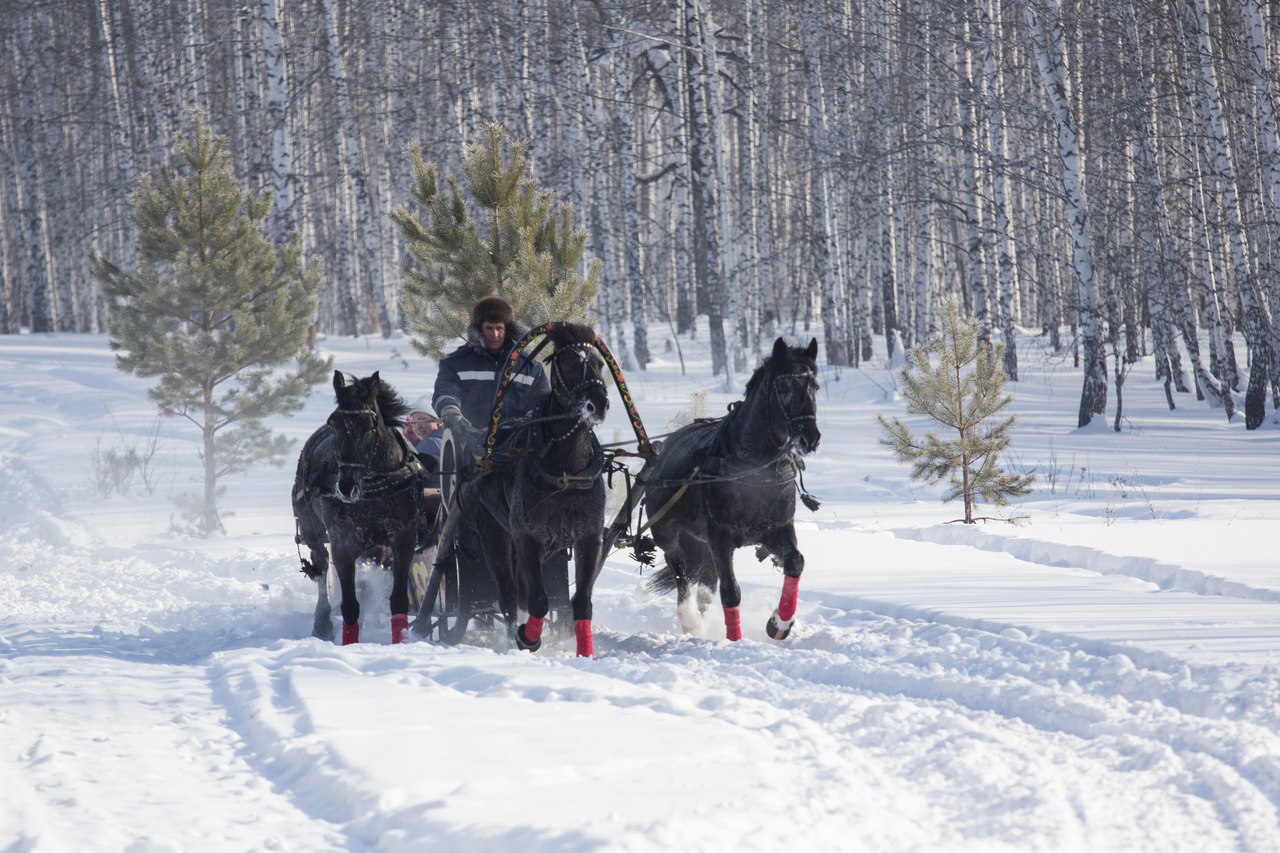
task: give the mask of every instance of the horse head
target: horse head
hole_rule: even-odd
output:
[[[807,347],[790,347],[780,336],[775,343],[769,359],[748,385],[749,394],[753,385],[768,383],[762,390],[769,399],[768,405],[770,427],[780,441],[784,441],[801,454],[808,454],[817,449],[821,436],[816,420],[816,394],[818,387],[816,372],[817,341],[813,337]]]
[[[339,470],[336,496],[347,503],[360,501],[362,480],[379,452],[386,430],[378,403],[381,384],[378,371],[368,377],[347,383],[341,371],[335,371],[333,381],[337,407],[327,420],[334,433]]]
[[[581,423],[592,429],[603,420],[609,408],[609,401],[605,375],[605,364],[595,345],[595,332],[585,325],[566,323],[558,326],[549,333],[555,349],[549,360],[553,410],[576,417],[574,429]]]

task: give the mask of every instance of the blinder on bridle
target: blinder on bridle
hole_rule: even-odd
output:
[[[580,342],[557,348],[550,359],[555,369],[551,370],[552,389],[562,405],[567,406],[582,398],[584,392],[597,385],[607,399],[607,387],[600,374],[603,366],[603,360],[599,360],[599,366],[593,363],[594,345],[589,342]],[[559,365],[559,360],[563,355],[574,354],[579,360],[582,371],[582,377],[576,385],[570,387],[565,380]]]

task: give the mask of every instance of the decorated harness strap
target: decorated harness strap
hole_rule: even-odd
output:
[[[534,327],[517,340],[506,360],[496,393],[484,442],[484,458],[486,462],[492,458],[497,442],[497,432],[503,416],[507,392],[512,382],[526,379],[518,374],[518,364],[525,359],[532,360],[549,341],[549,334],[563,324],[559,322],[547,322]],[[612,374],[638,442],[638,456],[651,457],[654,453],[646,431],[628,389],[621,369],[615,357],[597,333],[591,344],[597,349]],[[525,351],[532,340],[540,336],[545,337],[527,357]]]

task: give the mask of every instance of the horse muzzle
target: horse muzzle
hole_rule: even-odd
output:
[[[816,425],[810,425],[795,438],[795,444],[802,454],[808,454],[817,450],[821,438],[821,434]]]
[[[335,497],[345,503],[355,503],[360,501],[362,496],[361,483],[357,480],[350,483],[346,483],[339,481],[336,486],[334,492]]]
[[[607,397],[600,397],[602,398],[584,400],[581,409],[581,419],[593,427],[601,423],[607,414],[609,407],[609,401]]]

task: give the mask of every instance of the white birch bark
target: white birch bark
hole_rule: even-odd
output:
[[[700,65],[705,93],[706,117],[709,134],[713,173],[721,272],[720,289],[724,310],[726,365],[726,377],[746,368],[745,347],[744,288],[741,280],[739,235],[735,233],[735,195],[729,191],[732,184],[728,174],[729,162],[732,156],[731,143],[725,129],[720,62],[714,39],[715,26],[709,9],[705,8],[700,16],[698,34],[702,56]]]
[[[745,228],[752,258],[753,289],[758,304],[754,313],[757,320],[752,326],[756,343],[775,340],[779,316],[773,274],[773,252],[772,229],[768,214],[769,182],[767,153],[769,149],[767,118],[763,101],[768,53],[763,45],[757,50],[756,29],[768,21],[755,4],[749,0],[744,5],[744,66],[747,105],[744,117],[747,201],[741,208],[747,220]]]
[[[1079,293],[1080,331],[1084,377],[1077,426],[1088,426],[1094,415],[1106,413],[1107,380],[1097,281],[1094,276],[1091,241],[1089,236],[1088,205],[1083,179],[1082,157],[1073,110],[1073,99],[1062,41],[1062,31],[1058,0],[1025,0],[1024,8],[1042,84],[1049,100],[1058,140],[1061,179],[1065,196],[1072,243],[1072,265]]]
[[[961,136],[963,157],[962,186],[965,223],[966,282],[972,301],[973,318],[977,322],[979,342],[985,346],[990,346],[992,334],[987,283],[987,260],[990,255],[991,230],[984,220],[981,198],[991,196],[982,185],[986,173],[978,142],[979,110],[987,102],[985,66],[981,75],[974,72],[974,52],[988,42],[989,38],[982,15],[978,14],[971,20],[966,19],[960,22],[962,38],[956,45],[956,61],[962,70],[965,86],[958,89],[957,111],[961,118]]]
[[[1270,219],[1273,227],[1280,227],[1280,131],[1274,93],[1276,76],[1272,73],[1268,59],[1268,34],[1260,0],[1240,0],[1243,14],[1250,74],[1253,81],[1263,182],[1271,204]],[[1279,27],[1280,19],[1276,19]],[[1271,11],[1274,16],[1274,6]]]
[[[1010,205],[1006,174],[1009,155],[1002,105],[1004,100],[1001,86],[999,46],[1003,41],[998,35],[1003,29],[1003,22],[998,16],[998,0],[980,0],[978,8],[986,38],[983,44],[983,78],[987,81],[985,122],[987,133],[987,145],[991,159],[991,205],[994,217],[990,239],[997,257],[999,319],[1005,346],[1003,368],[1010,380],[1018,381],[1017,326],[1020,316],[1017,303],[1016,260],[1011,224]]]
[[[836,249],[833,244],[831,170],[827,156],[829,123],[824,82],[824,63],[820,51],[826,26],[826,2],[813,2],[804,7],[803,16],[806,105],[809,115],[809,154],[812,159],[810,185],[810,223],[812,258],[812,278],[815,290],[820,296],[826,359],[829,364],[848,365],[852,363],[845,346],[846,335],[842,323],[844,292],[836,270]]]
[[[185,108],[208,108],[206,69],[204,61],[204,7],[203,0],[187,0],[185,7],[184,32],[184,52]]]
[[[392,333],[393,325],[386,298],[385,284],[380,263],[382,230],[370,196],[364,159],[356,132],[340,44],[334,0],[319,0],[324,13],[326,38],[326,55],[338,121],[341,157],[354,190],[355,215],[354,226],[360,251],[362,295],[369,300],[374,322],[385,337]]]
[[[1274,77],[1268,57],[1268,33],[1260,0],[1240,0],[1245,34],[1246,53],[1253,83],[1261,178],[1269,208],[1264,216],[1273,244],[1280,235],[1280,137],[1274,91]],[[1271,383],[1274,395],[1280,378],[1280,343],[1273,336],[1280,331],[1273,326]],[[1276,261],[1271,259],[1269,268],[1261,275],[1269,294],[1274,294]]]
[[[50,265],[46,242],[48,222],[45,206],[44,177],[41,164],[44,160],[43,128],[45,124],[37,94],[41,89],[35,78],[41,70],[32,62],[24,71],[24,80],[20,90],[18,130],[20,139],[19,145],[25,156],[20,158],[21,171],[18,232],[23,255],[19,288],[25,296],[25,313],[31,332],[50,332],[56,329],[49,271]],[[17,27],[20,55],[35,58],[32,16],[34,10],[19,14]]]
[[[706,298],[713,375],[724,375],[727,382],[731,368],[725,339],[720,237],[717,212],[715,151],[708,104],[711,70],[705,66],[700,1],[696,0],[680,0],[684,17],[685,62],[688,73],[686,90],[689,136],[689,164],[695,245],[695,267]]]
[[[1225,121],[1214,61],[1215,54],[1214,43],[1209,30],[1209,12],[1207,0],[1184,0],[1183,6],[1194,63],[1198,72],[1199,105],[1208,147],[1207,167],[1211,173],[1219,207],[1225,219],[1232,270],[1241,305],[1243,325],[1250,356],[1250,374],[1245,400],[1245,427],[1251,430],[1260,426],[1265,416],[1266,394],[1273,362],[1273,333],[1270,309],[1250,266],[1249,246],[1242,215],[1230,141]]]
[[[286,109],[288,98],[284,44],[281,35],[280,0],[260,0],[258,11],[262,43],[266,97],[265,107],[271,138],[270,172],[274,198],[275,231],[279,237],[286,238],[297,229],[296,198],[297,177],[294,172],[292,139]]]

